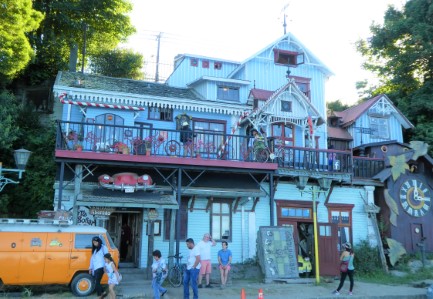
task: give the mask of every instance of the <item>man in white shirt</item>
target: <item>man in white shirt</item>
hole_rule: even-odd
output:
[[[194,241],[191,237],[186,240],[186,244],[189,250],[188,253],[187,263],[187,267],[184,273],[184,279],[183,283],[184,289],[184,299],[189,299],[189,283],[193,291],[193,299],[198,299],[198,293],[197,280],[201,265],[200,264],[200,254],[199,247],[195,246]]]
[[[197,248],[198,246],[200,250],[200,261],[201,267],[199,276],[198,287],[201,288],[202,286],[202,280],[204,275],[206,275],[206,288],[211,288],[210,281],[210,276],[212,267],[211,262],[211,247],[216,245],[216,242],[212,239],[210,233],[205,233],[202,240],[197,244]]]

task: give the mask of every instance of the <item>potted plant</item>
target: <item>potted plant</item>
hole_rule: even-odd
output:
[[[117,142],[114,144],[114,148],[117,153],[128,154],[129,154],[129,149],[127,145],[125,143],[121,142]]]
[[[151,151],[152,145],[152,136],[147,136],[144,140],[145,147],[146,151],[146,155],[149,156]]]

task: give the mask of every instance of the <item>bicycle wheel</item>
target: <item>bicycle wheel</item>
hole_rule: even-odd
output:
[[[181,147],[180,143],[175,140],[172,140],[168,141],[165,147],[166,154],[169,156],[180,156],[180,153]]]
[[[269,151],[265,148],[263,149],[256,149],[254,152],[256,161],[259,162],[267,162],[269,158]]]
[[[183,274],[181,270],[178,266],[173,266],[169,271],[168,275],[168,279],[170,283],[173,287],[179,287],[182,283]]]

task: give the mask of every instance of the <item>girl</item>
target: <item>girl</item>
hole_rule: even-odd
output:
[[[164,258],[160,257],[162,256],[160,251],[159,250],[155,250],[152,254],[154,260],[152,266],[153,279],[152,280],[152,288],[154,293],[154,297],[155,299],[159,299],[160,297],[164,296],[167,291],[168,290],[164,288],[163,289],[162,284],[167,276],[167,265]]]
[[[354,275],[354,264],[353,266],[354,254],[351,244],[348,242],[344,244],[343,243],[344,250],[345,249],[342,253],[340,257],[340,261],[343,262],[348,262],[347,272],[341,272],[341,274],[340,283],[338,287],[333,293],[333,294],[338,295],[340,295],[340,291],[344,284],[344,282],[346,278],[346,276],[350,276],[349,277],[350,282],[349,295],[352,295],[352,292],[354,284],[353,273]]]
[[[101,239],[98,235],[92,238],[92,255],[90,261],[89,272],[95,279],[95,289],[99,298],[103,298],[106,293],[103,294],[103,289],[100,283],[104,272],[104,255],[108,253],[107,247],[103,244]]]
[[[114,290],[115,285],[119,285],[119,273],[117,270],[116,266],[110,253],[108,253],[104,255],[105,265],[105,271],[107,274],[109,279],[108,280],[109,290],[108,294],[108,298],[112,299],[116,299],[116,294]]]

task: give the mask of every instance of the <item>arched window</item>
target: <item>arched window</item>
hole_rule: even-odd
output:
[[[109,113],[105,113],[95,117],[95,123],[96,127],[95,131],[96,133],[96,137],[102,144],[98,147],[102,148],[106,148],[113,145],[115,141],[120,141],[124,139],[123,132],[124,128],[122,127],[124,124],[124,119],[117,115]]]

